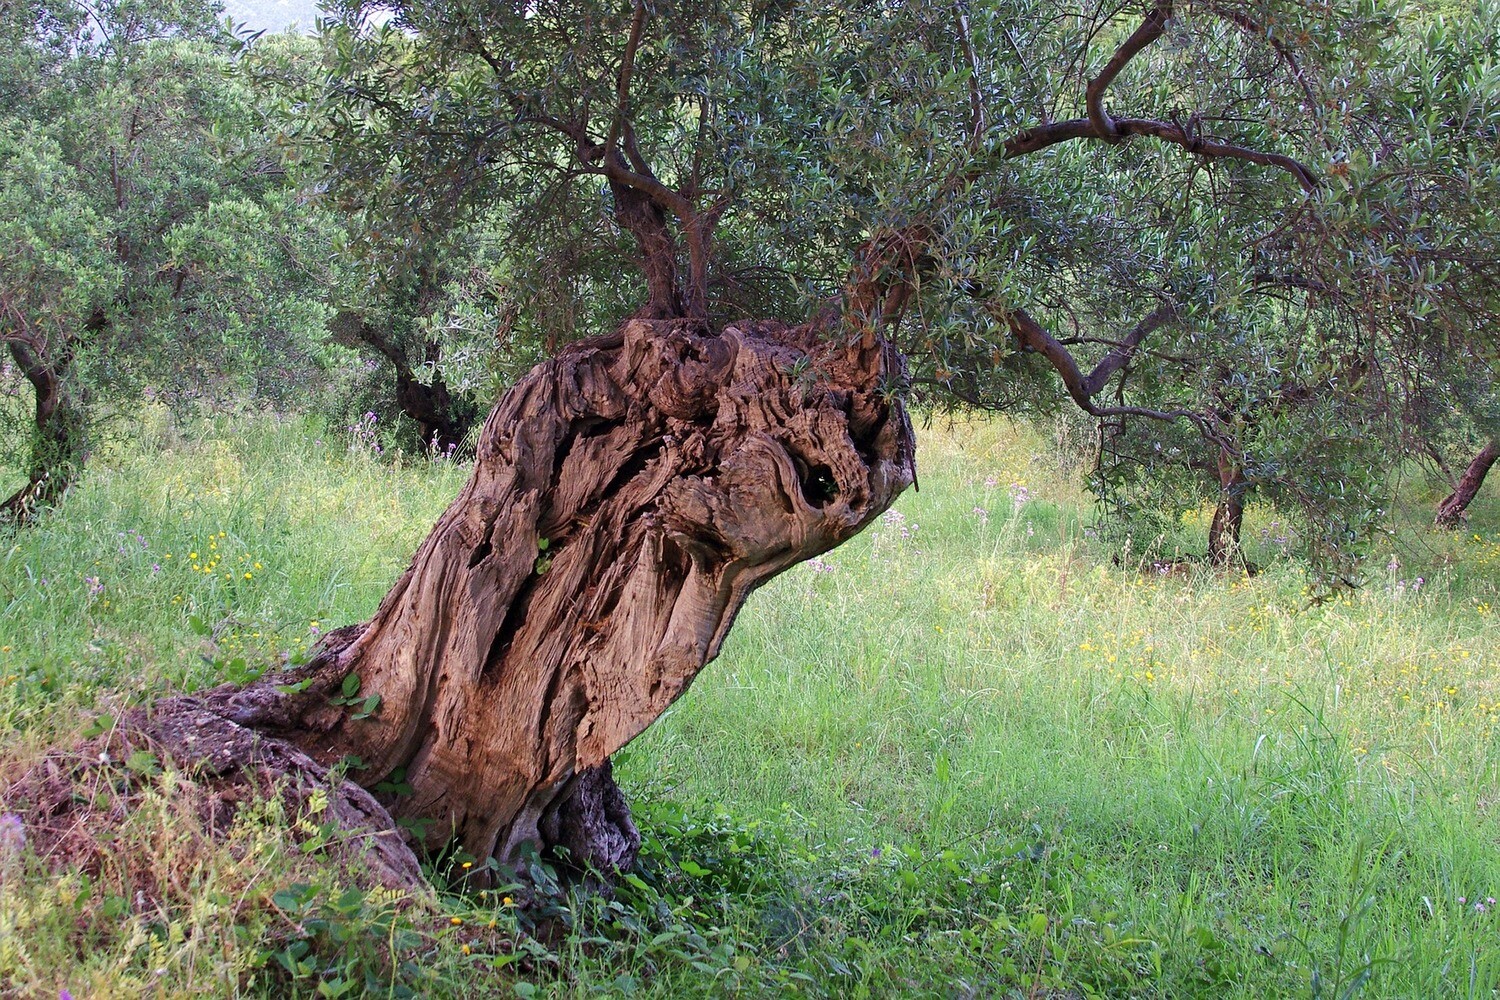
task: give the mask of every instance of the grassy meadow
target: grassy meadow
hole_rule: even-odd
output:
[[[920,486],[860,538],[779,578],[752,598],[718,662],[615,763],[647,840],[640,865],[611,897],[554,890],[540,861],[541,906],[523,912],[505,891],[393,899],[327,859],[327,831],[268,802],[244,807],[229,838],[209,841],[193,819],[203,790],[167,762],[77,794],[119,798],[120,826],[92,832],[108,862],[87,871],[57,866],[34,850],[7,810],[6,786],[129,704],[261,673],[302,655],[324,630],[368,615],[467,471],[446,462],[380,457],[308,419],[222,418],[183,429],[151,410],[135,432],[103,450],[58,511],[0,541],[0,995],[17,997],[346,996],[1328,997],[1490,997],[1500,992],[1500,550],[1500,507],[1489,490],[1459,534],[1426,529],[1432,497],[1415,485],[1361,591],[1310,605],[1300,571],[1273,562],[1281,529],[1270,511],[1252,511],[1246,533],[1259,576],[1152,572],[1093,538],[1087,496],[1048,434],[1002,422],[933,425],[921,433]],[[1207,510],[1163,544],[1200,550]]]

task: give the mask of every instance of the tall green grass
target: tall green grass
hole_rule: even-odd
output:
[[[159,891],[123,901],[23,851],[0,874],[0,987],[25,995],[363,992],[432,995],[1198,996],[1491,997],[1500,987],[1500,896],[1497,638],[1500,512],[1487,500],[1462,534],[1426,530],[1427,495],[1409,496],[1361,591],[1313,604],[1298,571],[1273,562],[1280,529],[1273,512],[1254,511],[1246,532],[1262,575],[1160,572],[1093,539],[1087,497],[1045,435],[1003,422],[935,426],[921,434],[921,486],[861,538],[774,581],[752,598],[720,659],[616,764],[648,839],[641,867],[612,897],[555,894],[545,935],[502,894],[401,902],[348,889],[355,876],[322,870],[295,818],[251,811],[230,845],[194,841],[162,791],[120,850],[157,843]],[[217,421],[185,433],[152,416],[136,441],[102,456],[57,512],[6,539],[0,567],[0,720],[8,736],[0,783],[114,705],[255,675],[301,654],[321,630],[368,614],[465,473],[442,463],[379,460],[310,421]],[[1201,549],[1206,511],[1153,550]],[[209,911],[193,899],[240,900]]]

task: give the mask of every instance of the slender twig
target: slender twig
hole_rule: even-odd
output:
[[[1251,36],[1264,40],[1277,54],[1286,65],[1301,88],[1307,100],[1309,114],[1318,115],[1319,103],[1311,85],[1291,49],[1283,43],[1268,29],[1243,12],[1231,10],[1216,4],[1209,8],[1216,15],[1233,24]]]
[[[960,2],[954,8],[958,39],[969,69],[970,135],[969,144],[971,153],[978,153],[982,147],[983,135],[985,131],[985,120],[982,97],[980,91],[980,67],[971,38],[969,16]]]
[[[617,77],[616,96],[616,113],[605,146],[612,147],[625,133],[627,146],[635,147],[630,115],[630,89],[636,56],[644,30],[647,12],[644,0],[635,0],[631,26]],[[638,155],[630,157],[634,164]]]

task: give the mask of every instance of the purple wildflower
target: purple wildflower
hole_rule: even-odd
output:
[[[24,847],[26,842],[25,828],[19,815],[11,812],[0,816],[0,858],[18,855]]]

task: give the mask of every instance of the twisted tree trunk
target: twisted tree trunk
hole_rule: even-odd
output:
[[[224,720],[254,756],[253,745],[290,747],[324,767],[356,756],[363,767],[350,775],[368,789],[400,772],[412,794],[381,799],[393,817],[430,821],[421,837],[428,849],[457,845],[476,857],[512,858],[524,844],[567,846],[574,858],[603,868],[628,866],[640,842],[608,773],[609,757],[652,723],[718,652],[745,598],[770,577],[849,538],[883,511],[913,479],[913,437],[903,407],[882,391],[901,359],[881,341],[820,340],[816,327],[746,322],[713,335],[698,322],[632,320],[612,335],[573,345],[534,370],[497,405],[485,425],[473,474],[369,622],[340,630],[298,674],[161,704],[141,728],[158,742],[183,729],[182,714]]]
[[[83,466],[87,447],[87,414],[67,376],[72,360],[71,348],[65,345],[55,358],[49,359],[44,350],[34,343],[12,340],[8,345],[17,366],[33,387],[35,398],[32,445],[27,470],[27,482],[0,504],[0,517],[22,521],[29,520],[39,508],[52,504],[61,497]]]
[[[1439,527],[1456,528],[1461,524],[1468,507],[1482,486],[1490,470],[1500,457],[1500,440],[1491,440],[1475,457],[1468,466],[1451,494],[1438,505],[1434,524]]]
[[[458,449],[482,411],[452,396],[440,372],[435,370],[429,383],[422,382],[408,366],[397,366],[396,401],[401,411],[416,423],[422,446],[442,454],[450,454]]]
[[[1220,496],[1209,530],[1207,556],[1209,564],[1217,568],[1226,568],[1240,554],[1245,505],[1244,500],[1248,484],[1241,465],[1227,450],[1221,448],[1218,463],[1218,469],[1221,486]]]
[[[465,400],[453,397],[439,367],[441,357],[435,345],[428,344],[426,362],[433,372],[427,383],[418,378],[404,349],[393,338],[388,328],[352,313],[344,313],[334,318],[331,327],[337,337],[354,345],[362,344],[371,348],[391,362],[396,374],[395,399],[399,410],[416,424],[420,446],[448,454],[457,449],[481,414]]]

